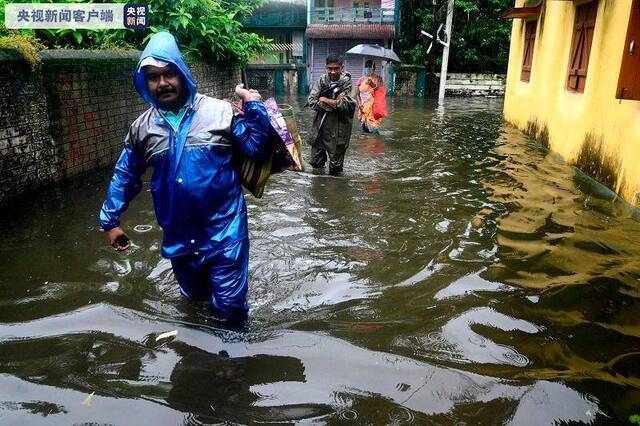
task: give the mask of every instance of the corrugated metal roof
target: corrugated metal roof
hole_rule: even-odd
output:
[[[303,47],[301,43],[273,43],[268,46],[267,51],[275,51],[273,52],[288,51],[299,50],[301,51]]]
[[[317,24],[312,24],[307,26],[306,37],[313,39],[332,39],[336,38],[349,39],[372,38],[379,39],[386,39],[395,37],[395,30],[392,24],[384,25],[386,24],[356,25],[351,25],[335,24],[331,25]]]

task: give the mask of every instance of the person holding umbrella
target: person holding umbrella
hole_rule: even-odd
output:
[[[340,174],[343,169],[344,157],[350,141],[353,118],[356,107],[356,103],[351,96],[352,84],[350,75],[344,72],[342,58],[334,54],[329,54],[326,59],[326,74],[322,75],[315,83],[308,97],[308,105],[317,112],[307,142],[312,146],[311,157],[309,162],[314,169],[324,168],[328,155],[329,161],[329,173],[334,176]]]
[[[356,96],[358,104],[358,116],[362,126],[362,130],[366,132],[378,133],[382,118],[387,117],[386,90],[383,80],[375,71],[375,62],[370,58],[376,58],[386,61],[399,63],[400,59],[393,50],[374,44],[359,44],[348,50],[346,53],[351,55],[362,56],[369,58],[365,63],[364,76],[356,82]]]
[[[378,134],[381,124],[383,118],[387,116],[385,88],[383,80],[376,72],[376,66],[374,61],[369,59],[365,62],[364,75],[356,82],[356,92],[355,94],[358,107],[358,117],[360,121],[363,132]]]

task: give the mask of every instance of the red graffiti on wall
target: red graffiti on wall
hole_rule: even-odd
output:
[[[70,139],[70,148],[67,154],[68,160],[73,164],[80,162],[86,157],[84,149],[79,140],[78,123],[78,112],[72,97],[71,88],[72,90],[72,84],[66,81],[62,72],[58,72],[56,76],[60,92],[62,114],[63,118],[62,126],[63,128],[63,134],[66,134],[68,128],[68,135]]]
[[[73,98],[72,90],[73,86],[70,82],[66,81],[63,72],[58,72],[56,77],[60,91],[63,135],[67,136],[71,142],[67,156],[68,161],[73,165],[77,163],[81,163],[87,159],[91,160],[94,155],[97,157],[99,153],[91,153],[88,159],[85,147],[80,139],[79,132],[79,128],[82,121],[85,125],[86,129],[91,130],[90,135],[96,147],[105,146],[102,142],[106,141],[107,130],[102,126],[96,126],[97,122],[97,117],[95,113],[89,112],[79,113],[76,102]]]
[[[96,147],[104,147],[108,146],[108,142],[106,137],[107,131],[104,126],[95,126],[97,119],[96,115],[92,112],[88,112],[83,115],[84,120],[87,127],[88,128],[92,127],[91,131],[91,135],[93,140]],[[103,159],[106,161],[110,161],[110,156],[102,155]],[[99,156],[96,152],[96,160]]]

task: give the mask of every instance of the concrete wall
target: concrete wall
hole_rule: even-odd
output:
[[[307,94],[306,75],[305,67],[301,65],[287,64],[248,64],[246,71],[247,77],[250,88],[259,90],[264,97],[285,95],[294,96]]]
[[[505,92],[505,84],[506,76],[499,74],[473,74],[451,73],[447,75],[447,82],[445,87],[446,95],[451,96],[503,96]]]
[[[572,2],[546,0],[537,28],[530,82],[520,81],[524,41],[525,23],[523,19],[515,19],[513,24],[504,111],[505,119],[542,142],[593,177],[614,190],[633,204],[640,203],[640,111],[640,102],[615,99],[632,1],[628,0],[600,0],[584,94],[566,90],[566,85],[576,4]],[[518,0],[515,5],[520,5],[523,0]]]
[[[54,180],[60,171],[59,148],[51,138],[46,99],[43,95],[44,91],[41,75],[32,73],[29,66],[16,53],[9,51],[0,51],[0,201],[7,198],[13,194],[22,192],[28,188],[41,185]]]
[[[498,74],[448,73],[447,77],[446,92],[446,96],[504,96],[505,84],[506,76]],[[393,81],[393,87],[389,92],[389,94],[422,97],[427,96],[426,92],[427,78],[429,78],[425,71],[424,67],[418,66],[397,65],[391,70],[391,74]],[[435,74],[435,83],[436,88],[439,83],[439,74]]]
[[[132,87],[131,76],[137,60],[138,52],[111,53],[105,52],[88,53],[69,51],[43,52],[43,66],[39,76],[43,82],[43,90],[39,95],[47,101],[48,118],[52,143],[57,151],[56,173],[51,176],[53,181],[71,177],[113,163],[117,158],[122,147],[122,138],[131,122],[145,109],[145,105]]]
[[[392,86],[388,91],[389,95],[424,97],[425,95],[426,83],[425,75],[426,75],[424,67],[416,66],[397,65],[391,68],[390,79],[392,83],[390,86]]]
[[[133,87],[132,76],[140,52],[76,51],[50,51],[41,53],[43,63],[40,72],[33,72],[21,58],[11,51],[0,51],[0,205],[13,196],[39,187],[111,164],[116,160],[122,148],[122,139],[131,122],[147,108]],[[199,84],[199,91],[216,97],[229,96],[240,79],[238,69],[222,70],[200,63],[189,66]]]

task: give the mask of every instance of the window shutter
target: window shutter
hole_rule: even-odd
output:
[[[633,0],[631,8],[626,41],[623,50],[623,58],[620,73],[616,98],[621,99],[640,100],[640,0]]]
[[[521,81],[527,82],[530,81],[532,62],[535,43],[537,25],[537,21],[526,21],[525,38],[523,54],[523,62],[521,76]]]
[[[582,5],[576,8],[576,15],[571,53],[569,64],[569,73],[567,83],[567,89],[579,92],[584,92],[586,81],[591,49],[597,14],[598,1]]]

